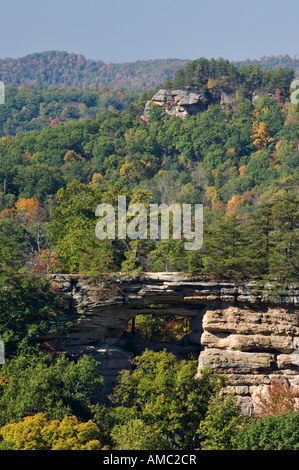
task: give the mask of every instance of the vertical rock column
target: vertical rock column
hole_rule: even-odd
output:
[[[208,367],[226,375],[227,379],[227,386],[223,392],[231,392],[237,396],[237,401],[245,414],[250,414],[256,409],[258,402],[258,396],[267,394],[268,388],[274,379],[283,378],[292,389],[299,393],[299,332],[298,313],[279,308],[269,308],[262,311],[249,308],[227,307],[229,308],[207,308],[203,318],[203,332],[201,340],[202,345],[205,349],[200,353],[198,367],[198,377],[204,367]]]

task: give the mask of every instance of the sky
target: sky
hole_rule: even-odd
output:
[[[221,57],[230,60],[258,59],[263,56],[282,55],[299,56],[299,0],[104,0],[0,0],[0,58],[17,58],[36,52],[58,50],[82,54],[88,59],[101,60],[107,63],[120,63],[140,60],[172,58],[193,60],[200,57],[215,58]]]

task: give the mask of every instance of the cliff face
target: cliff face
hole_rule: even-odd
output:
[[[299,333],[298,312],[283,308],[275,307],[260,310],[248,308],[241,308],[233,307],[211,309],[207,308],[203,317],[203,333],[201,339],[201,343],[205,348],[199,356],[198,371],[199,376],[203,367],[208,367],[226,374],[228,381],[225,391],[235,394],[244,411],[249,414],[258,406],[258,395],[265,396],[268,388],[273,380],[283,378],[294,390],[298,391],[298,406],[299,404]]]
[[[88,277],[80,276],[54,275],[51,281],[54,289],[60,292],[64,299],[66,311],[77,320],[67,341],[63,345],[57,342],[55,346],[73,354],[90,353],[100,361],[108,390],[113,384],[117,372],[123,368],[129,368],[132,354],[127,352],[123,347],[129,320],[141,313],[183,315],[190,318],[190,333],[183,343],[181,348],[186,348],[191,345],[199,347],[198,376],[205,366],[226,374],[228,382],[225,391],[235,394],[245,413],[251,413],[254,409],[256,398],[259,394],[265,394],[272,381],[277,378],[283,378],[299,394],[299,326],[298,313],[299,291],[298,286],[285,286],[285,290],[278,295],[271,284],[262,288],[253,282],[238,285],[228,282],[206,282],[200,279],[191,280],[182,274],[168,273],[147,274],[137,277],[120,276],[92,283]]]
[[[162,106],[169,115],[174,115],[179,117],[184,118],[188,115],[194,115],[206,109],[206,105],[204,103],[204,95],[201,93],[193,93],[181,90],[169,90],[161,89],[155,94],[151,100],[147,102],[144,110],[143,117],[146,119],[148,119],[151,108],[155,105]]]
[[[171,116],[176,116],[184,119],[187,115],[195,115],[207,109],[208,107],[207,101],[203,93],[197,93],[180,90],[171,90],[161,89],[146,103],[142,117],[146,120],[148,119],[151,108],[156,105],[164,108],[165,112]],[[219,96],[214,98],[215,102],[224,107],[230,107],[235,105],[236,99],[235,94],[219,93]]]

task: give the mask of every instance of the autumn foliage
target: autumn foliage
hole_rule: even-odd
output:
[[[61,420],[48,420],[43,413],[39,413],[34,416],[25,417],[22,421],[6,425],[0,429],[0,436],[15,450],[101,450],[102,446],[100,439],[100,432],[96,424],[91,421],[84,423],[79,422],[75,416],[66,416]]]
[[[252,133],[251,137],[253,141],[254,146],[258,149],[256,150],[261,150],[265,148],[271,143],[275,140],[269,135],[268,128],[267,124],[264,122],[259,122],[255,121],[253,124],[252,129]]]
[[[282,414],[291,412],[295,411],[296,405],[296,400],[297,392],[291,389],[287,382],[283,379],[274,379],[269,387],[267,395],[258,395],[256,406],[257,406],[256,415],[260,418],[264,418],[268,416],[278,416]]]

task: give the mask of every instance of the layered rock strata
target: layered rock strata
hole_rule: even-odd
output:
[[[188,115],[194,115],[208,108],[205,103],[204,96],[202,93],[196,93],[180,90],[169,90],[161,89],[146,103],[143,115],[144,119],[148,119],[150,112],[151,108],[156,105],[164,107],[165,112],[171,116],[175,116],[179,117],[184,118]]]
[[[298,312],[288,310],[281,308],[269,307],[263,311],[259,311],[249,308],[232,307],[220,309],[207,309],[203,317],[203,331],[201,342],[205,349],[200,353],[198,367],[198,376],[204,367],[208,367],[226,375],[228,383],[225,392],[231,392],[236,396],[244,411],[248,414],[259,409],[259,399],[267,394],[269,385],[280,378],[298,394],[297,402],[299,406],[299,333]]]
[[[251,413],[254,409],[258,395],[266,393],[272,381],[278,378],[284,379],[299,396],[299,323],[298,319],[299,287],[294,285],[285,286],[279,292],[272,283],[262,286],[254,282],[241,283],[208,281],[179,273],[146,273],[141,276],[132,276],[116,275],[93,281],[87,276],[54,275],[51,279],[53,290],[60,293],[64,300],[66,313],[75,320],[68,339],[63,345],[56,341],[56,346],[72,354],[89,353],[98,358],[102,365],[104,374],[111,385],[117,372],[123,368],[129,368],[132,355],[123,348],[128,322],[138,314],[170,314],[190,317],[190,333],[183,344],[199,345],[200,352],[198,362],[198,376],[205,366],[225,374],[227,378],[227,385],[224,391],[235,394],[245,413]]]
[[[153,106],[161,106],[169,116],[175,116],[184,119],[188,116],[197,114],[208,109],[209,104],[207,99],[203,93],[199,93],[182,90],[174,90],[160,89],[146,104],[142,116],[142,118],[147,122]],[[214,104],[220,104],[221,107],[226,108],[230,108],[236,105],[236,93],[226,93],[222,92],[214,96],[213,101]]]

